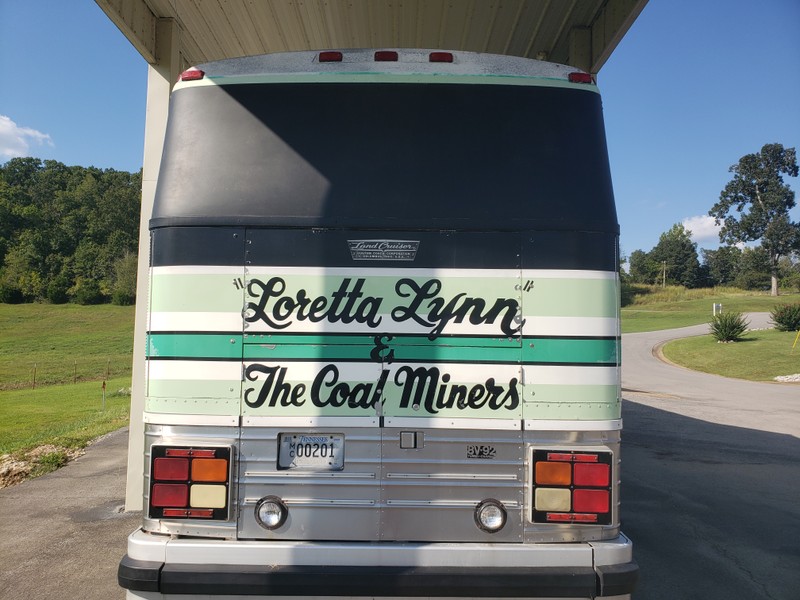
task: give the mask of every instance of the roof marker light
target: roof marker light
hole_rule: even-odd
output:
[[[593,78],[591,74],[582,72],[573,72],[568,75],[568,80],[572,83],[593,84]]]
[[[452,53],[448,52],[431,52],[429,55],[429,62],[436,63],[454,63],[454,57]]]
[[[384,51],[376,51],[374,55],[374,60],[378,62],[397,62],[399,57],[398,52],[394,51],[382,50]]]
[[[320,63],[327,62],[342,62],[343,58],[343,53],[339,51],[324,51],[319,53],[319,57],[318,58]]]
[[[180,81],[197,81],[203,79],[205,75],[204,71],[193,67],[183,72],[182,72],[179,78]]]

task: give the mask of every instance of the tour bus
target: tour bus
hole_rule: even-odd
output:
[[[509,56],[407,49],[347,50],[250,56],[201,65],[183,73],[173,92],[152,218],[144,423],[143,524],[131,535],[117,575],[129,598],[242,597],[299,598],[629,598],[638,574],[631,543],[620,530],[621,427],[618,231],[598,89],[591,75],[568,66]]]

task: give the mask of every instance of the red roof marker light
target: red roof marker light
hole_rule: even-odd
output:
[[[429,55],[429,62],[436,63],[454,63],[454,57],[452,53],[448,52],[431,52]]]
[[[196,68],[191,68],[181,73],[180,78],[179,76],[180,81],[197,81],[203,79],[205,75],[204,71]]]
[[[376,51],[374,55],[374,60],[380,62],[395,62],[399,59],[398,52],[394,51]]]
[[[593,84],[593,78],[591,74],[582,72],[573,72],[568,75],[568,80],[572,83]]]
[[[343,53],[339,51],[324,51],[319,53],[319,63],[328,62],[342,62],[343,58]]]

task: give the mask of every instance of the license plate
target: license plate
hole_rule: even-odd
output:
[[[344,434],[282,433],[279,437],[278,469],[327,470],[342,470],[344,466]]]

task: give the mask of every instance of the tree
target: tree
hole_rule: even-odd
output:
[[[709,282],[712,286],[723,285],[728,285],[734,282],[741,268],[742,250],[735,246],[722,246],[715,250],[702,249],[703,261],[708,270]]]
[[[743,156],[736,165],[731,166],[729,170],[734,176],[721,192],[719,201],[708,212],[722,228],[720,232],[720,242],[731,244],[759,241],[769,257],[772,296],[778,296],[779,259],[800,248],[800,224],[790,221],[789,210],[795,206],[795,194],[783,180],[783,175],[795,177],[799,174],[795,148],[785,148],[779,143],[764,145],[760,152]]]
[[[752,248],[745,248],[742,252],[739,262],[739,268],[734,282],[736,286],[743,289],[760,290],[769,289],[771,277],[770,272],[770,258],[768,253],[762,246],[757,246]]]
[[[697,244],[691,240],[691,231],[685,229],[681,223],[677,223],[668,231],[661,235],[658,243],[648,255],[650,262],[660,266],[665,284],[679,285],[691,288],[698,286],[700,276],[700,266],[697,251]]]
[[[660,266],[649,258],[649,254],[641,250],[636,250],[630,254],[628,266],[631,281],[635,283],[654,284],[660,272]]]
[[[111,296],[116,283],[115,262],[129,254],[135,254],[138,244],[141,174],[91,167],[69,167],[57,161],[31,158],[14,158],[0,165],[0,302],[48,300],[52,302],[63,302],[72,299],[90,301]]]

